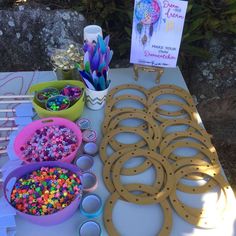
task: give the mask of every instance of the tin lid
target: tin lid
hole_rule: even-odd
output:
[[[98,180],[95,174],[91,172],[85,172],[82,174],[82,178],[83,190],[86,192],[92,192],[96,189],[98,184]]]
[[[80,227],[79,232],[79,236],[100,236],[101,234],[101,229],[100,225],[97,222],[93,221],[87,221],[83,223]]]
[[[84,142],[96,142],[97,136],[97,135],[96,131],[92,130],[88,130],[90,129],[86,130],[82,133],[82,137]]]
[[[89,142],[85,144],[84,147],[84,152],[87,154],[92,155],[92,156],[97,154],[98,150],[98,145],[95,143],[93,142]]]
[[[91,124],[90,120],[89,120],[85,118],[81,118],[77,120],[76,123],[80,128],[82,130],[90,129],[91,125]]]
[[[77,157],[74,161],[74,163],[82,172],[91,170],[92,167],[94,163],[94,161],[92,157],[88,155],[81,155]]]
[[[83,198],[81,203],[80,206],[80,210],[83,215],[89,218],[94,218],[99,216],[102,212],[102,201],[100,197],[98,195],[94,194],[88,194]]]

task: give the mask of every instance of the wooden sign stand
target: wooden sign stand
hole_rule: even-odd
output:
[[[134,73],[134,78],[137,82],[138,78],[139,69],[140,70],[147,72],[155,72],[157,73],[156,82],[158,84],[160,84],[160,79],[164,72],[164,68],[158,67],[147,66],[136,64],[135,63],[133,67]]]

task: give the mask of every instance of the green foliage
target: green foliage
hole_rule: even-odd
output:
[[[118,1],[113,0],[109,1],[110,0],[82,0],[75,9],[83,13],[88,21],[89,23],[96,24],[100,25],[106,33],[111,35],[111,47],[115,52],[114,56],[117,58],[128,57],[129,55],[131,35],[131,25],[133,14],[133,1],[127,0],[116,0]]]
[[[213,1],[215,0],[197,0],[199,1],[190,0],[188,5],[188,9],[186,19],[182,41],[181,52],[182,59],[187,56],[205,57],[209,56],[207,49],[203,49],[202,44],[203,40],[210,40],[215,33],[222,34],[236,34],[236,0]]]
[[[185,64],[186,57],[188,61],[192,58],[197,57],[205,57],[209,56],[207,50],[203,48],[203,42],[211,39],[215,33],[226,34],[236,34],[236,0],[188,0],[188,8],[181,46],[180,57],[179,63]],[[111,35],[111,46],[115,52],[114,56],[117,58],[128,58],[130,52],[131,30],[133,14],[133,9],[134,1],[128,0],[48,0],[28,0],[28,2],[36,2],[45,4],[53,9],[56,8],[73,8],[84,14],[89,23],[99,25],[104,29],[105,33]]]
[[[185,63],[186,58],[199,57],[205,57],[209,56],[207,50],[203,48],[202,41],[211,39],[215,33],[234,34],[236,33],[236,0],[189,0],[188,9],[186,19],[182,41],[180,57],[180,64]],[[107,34],[111,34],[111,45],[115,52],[116,58],[129,57],[130,50],[131,28],[133,13],[133,7],[134,1],[126,0],[114,0],[110,1],[106,0],[82,0],[76,8],[78,10],[83,13],[90,23],[100,24]]]

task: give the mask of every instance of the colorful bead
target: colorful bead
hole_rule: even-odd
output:
[[[64,126],[52,125],[54,126],[46,126],[40,129],[37,129],[35,133],[27,142],[24,147],[23,145],[20,149],[22,152],[26,161],[29,162],[52,161],[60,160],[68,156],[75,151],[78,146],[78,141],[76,136],[73,131],[68,128]]]
[[[65,96],[69,97],[70,101],[75,101],[79,99],[82,95],[83,90],[81,88],[73,86],[67,85],[66,87],[61,90],[61,94]]]
[[[41,168],[30,173],[18,179],[15,185],[11,194],[11,204],[18,210],[27,214],[36,215],[46,215],[54,213],[66,207],[77,197],[80,199],[82,196],[82,186],[80,178],[76,175],[70,171],[62,168],[56,167],[41,167]],[[75,191],[71,191],[72,188]]]
[[[59,111],[67,109],[70,105],[70,101],[68,97],[60,95],[59,95],[52,97],[47,100],[46,104],[46,108],[51,111]]]
[[[37,92],[36,97],[39,102],[45,102],[51,97],[55,96],[59,94],[59,91],[55,88],[48,88],[44,89],[40,91]]]

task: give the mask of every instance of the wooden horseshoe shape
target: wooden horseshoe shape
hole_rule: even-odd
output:
[[[175,156],[175,159],[171,159],[171,155],[175,149],[185,147],[189,147],[197,150],[204,154],[204,155],[209,161],[209,163],[213,164],[217,164],[218,162],[218,156],[215,150],[215,148],[211,150],[210,150],[204,146],[198,143],[190,141],[179,141],[175,143],[170,145],[163,150],[162,151],[161,153],[165,158],[170,159],[173,161],[180,160],[186,158],[184,159],[190,158],[188,157],[185,157]],[[198,157],[195,157],[196,160]],[[191,158],[195,158],[194,157],[190,157]]]
[[[215,148],[214,147],[210,141],[201,135],[198,134],[191,131],[186,131],[184,132],[174,132],[165,137],[163,141],[161,142],[160,147],[160,152],[161,152],[165,149],[170,145],[171,145],[173,141],[181,141],[185,138],[190,138],[194,139],[199,142],[203,145],[210,150],[214,150],[216,152]],[[177,159],[181,158],[179,156],[172,153],[170,157],[170,159]],[[195,157],[201,159],[205,156],[200,153],[199,152]],[[186,139],[185,141],[187,141]]]
[[[152,105],[156,100],[156,98],[157,98],[162,95],[167,94],[175,95],[179,97],[184,100],[186,104],[194,109],[196,108],[193,100],[190,94],[186,91],[185,90],[181,91],[173,89],[165,88],[167,89],[161,89],[156,91],[149,96],[148,101],[148,106]],[[171,116],[181,116],[184,112],[183,110],[179,110],[179,111],[170,112],[171,114]],[[162,115],[166,115],[166,116],[170,115],[169,112],[166,111],[162,109],[159,109],[158,112]]]
[[[119,194],[115,191],[110,195],[105,204],[104,213],[104,224],[109,235],[115,236],[119,236],[121,235],[117,230],[113,223],[112,217],[113,207],[114,209],[116,203],[120,198]],[[164,214],[164,218],[162,227],[160,231],[155,235],[157,236],[169,236],[171,232],[172,226],[172,211],[170,205],[167,200],[163,200],[160,204],[161,207]],[[129,191],[137,191],[135,190],[141,191],[145,193],[153,195],[155,191],[152,187],[146,185],[136,184],[130,184],[123,186]]]
[[[122,95],[120,96],[119,96],[109,100],[106,105],[105,112],[105,116],[109,113],[115,109],[118,109],[114,106],[119,102],[125,100],[132,100],[136,101],[144,107],[139,109],[142,110],[146,108],[147,108],[147,100],[145,98],[137,97],[139,96],[129,95]]]
[[[177,187],[177,189],[183,192],[195,194],[199,194],[204,193],[208,191],[217,185],[217,183],[214,179],[210,178],[205,184],[198,186],[194,186],[186,185],[180,182],[178,182]],[[174,172],[176,172],[180,169],[187,166],[190,167],[198,166],[209,167],[214,168],[218,173],[220,170],[220,165],[215,165],[213,166],[208,163],[208,162],[201,160],[189,158],[187,159],[185,159],[179,160],[172,164],[172,169],[173,167]],[[189,176],[196,176],[196,173],[192,174],[194,175],[188,175],[183,178],[193,179],[195,178],[189,178]],[[204,179],[204,174],[199,175],[203,178],[200,179]]]
[[[144,121],[148,124],[148,132],[150,137],[155,141],[157,147],[160,143],[161,139],[161,133],[158,124],[154,121],[152,117],[147,114],[143,112],[137,112],[135,113],[125,113],[118,116],[114,118],[114,119],[110,124],[108,127],[108,131],[106,131],[106,133],[114,129],[119,127],[123,127],[125,128],[127,126],[118,126],[119,122],[120,122],[126,119],[140,119]],[[126,144],[123,144],[111,138],[109,142],[109,143],[114,150],[117,150],[126,146]],[[136,144],[140,147],[144,146],[147,144],[146,143],[143,139]],[[140,127],[139,125],[138,129]]]
[[[144,112],[139,109],[131,108],[118,108],[120,109],[116,109],[111,112],[107,114],[105,114],[105,116],[102,127],[102,133],[105,134],[106,134],[110,124],[116,117],[121,115],[123,114],[127,114],[139,112]],[[149,127],[145,124],[141,125],[137,128],[146,129]]]
[[[151,204],[158,203],[165,199],[169,194],[172,190],[173,186],[174,174],[172,168],[167,160],[159,154],[155,152],[147,150],[139,149],[135,150],[127,153],[121,157],[119,159],[114,165],[113,171],[112,174],[113,182],[116,190],[120,195],[123,198],[129,202],[131,202],[137,204]],[[151,196],[148,196],[145,198],[140,197],[131,193],[124,187],[120,181],[120,176],[121,170],[125,162],[131,158],[137,156],[142,156],[146,157],[149,161],[153,159],[161,164],[164,170],[165,174],[165,183],[160,191],[157,191],[155,195]]]
[[[168,127],[181,125],[185,125],[189,127],[186,131],[190,131],[199,133],[200,134],[210,141],[211,139],[211,135],[208,134],[206,130],[195,121],[190,120],[186,119],[171,119],[166,121],[160,125],[161,132],[163,137],[165,137],[170,134],[166,132],[166,130]]]
[[[182,168],[175,173],[175,180],[177,184],[180,179],[186,175],[193,173],[202,173],[214,179],[218,184],[221,188],[223,194],[220,194],[220,196],[223,196],[223,201],[225,198],[225,205],[217,207],[219,214],[212,214],[211,217],[205,217],[205,212],[202,211],[202,209],[194,208],[185,205],[177,199],[176,190],[175,192],[174,188],[169,197],[172,205],[177,213],[185,220],[191,224],[204,228],[214,228],[221,222],[223,217],[225,213],[229,211],[231,206],[232,201],[230,200],[234,199],[234,195],[232,190],[229,186],[228,182],[225,179],[221,174],[216,172],[215,168],[208,168],[200,166],[193,167],[186,167]]]
[[[114,164],[117,160],[118,161],[121,156],[131,151],[133,151],[133,149],[123,149],[120,151],[116,152],[110,157],[108,161],[105,162],[103,169],[103,177],[104,183],[106,186],[109,192],[112,193],[116,190],[114,186],[111,174],[113,170]],[[151,164],[153,164],[156,170],[158,170],[156,174],[156,179],[159,180],[155,182],[153,188],[157,190],[156,191],[160,190],[165,178],[165,177],[162,165],[158,162],[153,160],[147,162],[145,163],[149,166],[147,168],[151,167]],[[146,168],[145,166],[140,166],[144,169],[138,169],[140,170],[134,169],[133,175],[136,175],[138,171],[139,173],[142,172],[143,172],[147,169]],[[127,175],[126,172],[127,169],[122,169],[121,171],[121,175]],[[127,174],[130,175],[130,173]]]
[[[156,145],[154,141],[146,132],[142,130],[137,128],[126,127],[124,128],[117,128],[105,135],[101,142],[100,147],[100,158],[104,164],[108,159],[109,161],[109,158],[106,152],[109,142],[110,138],[120,133],[125,132],[137,134],[144,138],[150,150],[155,151],[156,149]],[[142,164],[134,168],[127,168],[129,169],[123,168],[123,171],[125,171],[126,175],[133,175],[133,173],[137,173],[135,174],[141,173],[145,170],[150,167],[151,163],[147,164],[148,161],[144,161]],[[129,144],[125,147],[134,149],[138,148],[138,145],[136,144]],[[118,151],[122,150],[120,149],[121,150],[116,150]]]
[[[160,101],[153,103],[148,109],[148,113],[154,117],[154,119],[162,123],[168,120],[173,119],[173,117],[171,114],[171,111],[167,111],[167,116],[164,116],[159,113],[157,109],[161,109],[159,108],[163,105],[172,105],[177,106],[182,108],[184,112],[181,117],[179,118],[183,118],[182,116],[187,116],[189,119],[197,122],[198,120],[198,114],[196,110],[183,103],[172,100],[160,100]],[[177,118],[174,115],[174,117],[176,120]],[[168,117],[170,118],[167,118]]]
[[[148,90],[141,86],[133,84],[125,84],[117,86],[110,90],[108,95],[107,97],[107,101],[109,101],[114,98],[115,94],[122,90],[136,90],[140,92],[147,98],[148,98],[149,92]]]
[[[188,92],[188,90],[184,89],[183,88],[176,85],[170,84],[161,84],[159,85],[154,87],[150,89],[149,90],[149,94],[152,94],[156,92],[157,91],[164,89],[171,89],[182,92]]]

